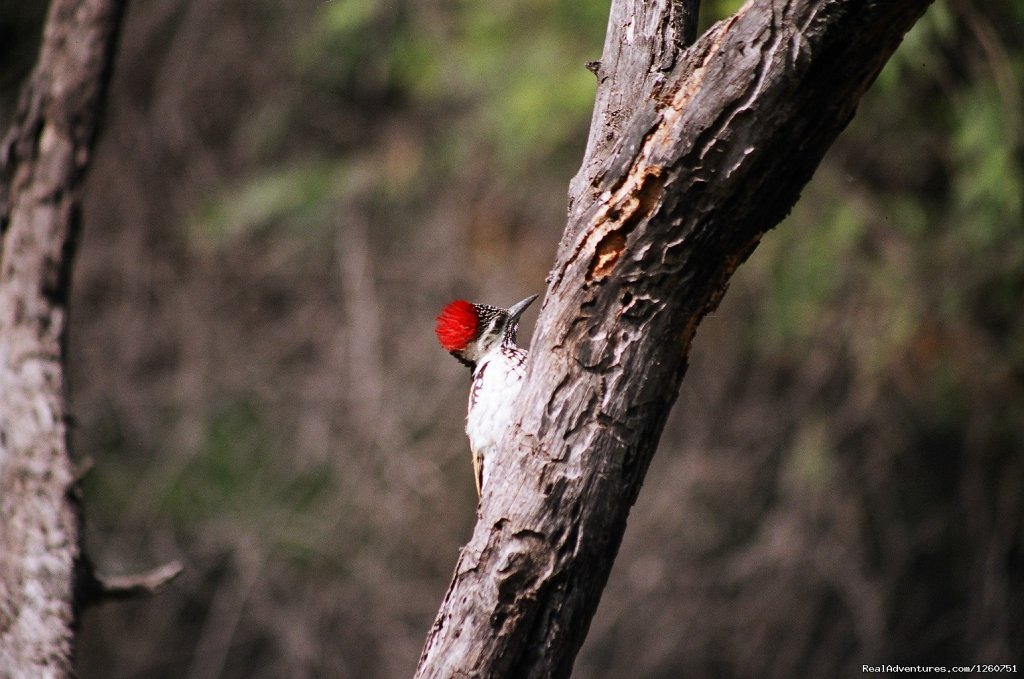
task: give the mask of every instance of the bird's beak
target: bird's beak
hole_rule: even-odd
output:
[[[515,304],[508,311],[510,321],[511,320],[518,320],[521,315],[539,295],[535,294]]]

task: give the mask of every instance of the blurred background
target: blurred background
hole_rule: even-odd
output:
[[[105,571],[123,574],[181,558],[187,570],[167,591],[151,599],[100,606],[84,617],[80,652],[81,678],[409,677],[475,516],[475,494],[463,422],[468,373],[437,346],[432,325],[440,306],[457,296],[504,306],[542,289],[564,222],[567,184],[582,155],[596,82],[583,63],[601,55],[608,0],[391,0],[162,0],[130,3],[101,141],[90,173],[71,305],[70,372],[77,455],[97,462],[85,482],[89,552]],[[699,330],[682,393],[644,487],[574,676],[583,678],[859,676],[861,664],[1024,663],[1024,132],[1024,5],[1016,0],[938,0],[889,64],[789,217],[738,272],[721,307]],[[8,121],[18,87],[34,60],[45,3],[0,2],[0,123]],[[737,1],[704,1],[704,25],[737,9]]]

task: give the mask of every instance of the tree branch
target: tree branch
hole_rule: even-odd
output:
[[[718,304],[736,267],[754,250],[762,234],[786,215],[833,140],[851,119],[861,96],[931,0],[754,0],[729,19],[712,27],[689,49],[666,37],[673,4],[618,0],[613,4],[590,140],[583,165],[570,190],[570,213],[532,344],[530,370],[518,402],[520,418],[512,427],[482,501],[478,522],[425,645],[417,677],[567,677],[597,605],[634,502],[684,374],[690,344],[700,320]]]
[[[67,311],[66,306],[71,257],[79,213],[81,188],[97,126],[123,9],[123,0],[53,0],[49,9],[39,60],[21,97],[16,117],[0,148],[0,438],[0,606],[0,664],[6,676],[58,677],[71,675],[75,605],[75,568],[80,556],[80,519],[71,488],[75,479],[68,451],[68,411],[65,397],[64,350]]]
[[[700,0],[619,0],[612,4],[602,59],[587,65],[598,78],[599,83],[587,146],[580,170],[572,181],[570,192],[570,215],[579,210],[578,200],[585,194],[584,188],[593,181],[601,159],[621,136],[622,127],[628,123],[637,103],[651,100],[665,83],[666,74],[672,70],[683,50],[692,44],[697,35]]]
[[[97,572],[89,561],[83,560],[86,572],[78,576],[80,590],[78,594],[79,605],[86,606],[110,600],[128,599],[155,594],[180,575],[183,571],[183,566],[179,561],[175,560],[143,572],[117,576]]]

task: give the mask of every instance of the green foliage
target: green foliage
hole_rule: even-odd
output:
[[[946,0],[937,0],[907,34],[900,47],[883,69],[873,89],[882,93],[895,93],[908,82],[925,74],[932,78],[942,77],[943,62],[935,57],[943,46],[955,37],[957,29],[955,19]]]
[[[454,28],[455,45],[441,52],[447,84],[468,98],[480,100],[484,105],[470,118],[479,135],[511,166],[542,159],[555,149],[579,143],[572,135],[588,120],[595,88],[595,79],[584,67],[584,61],[599,57],[606,10],[603,2],[574,3],[535,1],[520,3],[464,3]],[[450,92],[440,89],[426,94],[431,100],[443,100]]]
[[[866,226],[863,220],[849,205],[834,202],[820,221],[811,218],[800,206],[790,220],[797,223],[772,235],[763,246],[765,263],[771,266],[771,285],[766,312],[769,321],[756,335],[770,346],[799,346],[816,337],[821,310],[827,306],[843,288],[844,280],[836,274],[845,263],[853,260]]]
[[[442,177],[450,184],[474,180],[482,159],[496,159],[497,180],[518,181],[541,174],[559,182],[573,170],[586,134],[596,83],[583,64],[600,56],[608,4],[602,1],[532,0],[528,2],[376,3],[365,0],[323,2],[313,30],[300,40],[294,51],[296,72],[325,108],[351,112],[339,121],[335,147],[322,146],[312,155],[305,148],[293,163],[275,162],[262,172],[219,190],[192,222],[191,235],[201,242],[223,245],[238,237],[284,227],[317,239],[336,226],[330,216],[335,205],[354,199],[387,202],[389,207],[418,204]],[[265,139],[280,139],[286,114],[272,108],[248,123],[245,145],[256,148]],[[380,126],[405,110],[445,123],[429,125]]]
[[[789,455],[786,461],[786,480],[795,495],[806,491],[815,492],[826,487],[833,479],[836,472],[835,453],[827,419],[819,416],[809,421],[797,432]]]
[[[213,197],[193,222],[192,231],[196,239],[217,245],[221,245],[241,235],[261,232],[273,227],[284,225],[292,229],[323,224],[329,199],[335,197],[346,167],[339,168],[326,164],[316,163],[289,169],[273,171],[266,175],[252,179]]]
[[[726,18],[734,14],[745,2],[745,0],[708,0],[701,3],[700,12],[700,22],[703,31],[713,23]]]
[[[271,454],[275,446],[267,426],[254,404],[242,401],[211,415],[206,430],[206,438],[196,451],[193,458],[167,486],[159,504],[161,512],[168,514],[181,524],[187,525],[220,517],[232,517],[267,527],[277,527],[286,536],[289,515],[299,515],[314,509],[320,501],[331,495],[333,487],[330,475],[323,470],[297,472],[278,468],[281,462]]]
[[[951,112],[954,117],[951,144],[951,159],[959,171],[955,174],[952,200],[964,229],[965,244],[970,250],[983,251],[1019,240],[1024,200],[1024,176],[1021,171],[1019,142],[1022,130],[1014,128],[1014,123],[1021,120],[1021,112],[1012,107],[1015,102],[1003,100],[995,87],[989,83],[975,85]]]
[[[524,163],[540,161],[568,145],[579,146],[579,128],[587,122],[595,88],[594,77],[584,69],[585,61],[599,57],[607,14],[607,3],[541,0],[510,2],[500,0],[489,2],[456,2],[440,7],[428,3],[386,6],[365,1],[325,4],[317,37],[306,44],[300,55],[305,69],[322,82],[353,86],[365,94],[369,89],[394,101],[406,101],[453,116],[443,133],[471,149],[481,143],[498,154],[508,168],[526,169]],[[367,34],[381,35],[381,40],[366,41]]]

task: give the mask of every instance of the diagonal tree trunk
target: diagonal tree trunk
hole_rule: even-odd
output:
[[[22,94],[17,115],[0,148],[0,517],[0,676],[41,678],[71,676],[75,618],[76,572],[81,565],[79,518],[71,491],[74,474],[68,451],[68,414],[64,368],[68,280],[81,200],[81,189],[99,119],[125,0],[53,0],[49,9],[38,63]]]
[[[531,366],[518,402],[518,415],[485,492],[473,536],[461,555],[452,582],[423,650],[416,677],[568,677],[608,576],[634,502],[684,374],[689,347],[700,320],[718,304],[735,269],[752,253],[762,235],[787,214],[831,143],[853,117],[859,99],[931,0],[751,0],[733,17],[714,26],[686,49],[686,21],[696,2],[614,0],[602,63],[591,65],[600,82],[587,154],[571,187],[569,216],[531,346]]]

